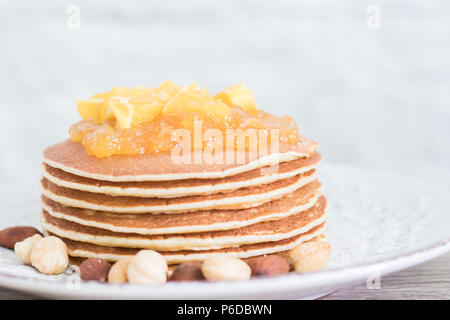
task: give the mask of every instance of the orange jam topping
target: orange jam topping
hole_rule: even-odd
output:
[[[218,129],[225,135],[226,129],[260,129],[268,131],[272,129],[279,129],[279,142],[294,144],[298,142],[297,126],[291,117],[278,117],[265,112],[258,109],[255,103],[253,93],[242,84],[234,85],[214,96],[210,96],[207,89],[200,89],[195,83],[184,88],[168,80],[158,88],[147,88],[143,87],[131,88],[115,88],[109,92],[95,94],[90,100],[77,100],[77,108],[83,120],[70,127],[71,141],[82,143],[88,154],[98,157],[107,157],[113,155],[132,155],[148,153],[170,152],[178,142],[172,138],[172,133],[178,129],[185,129],[194,134],[195,123],[201,123],[203,130],[212,129]]]

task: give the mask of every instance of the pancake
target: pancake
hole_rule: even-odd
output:
[[[105,246],[138,248],[142,248],[163,251],[194,250],[216,249],[260,242],[268,242],[277,241],[304,233],[318,225],[325,223],[326,203],[325,197],[321,197],[314,206],[309,209],[275,221],[268,221],[250,225],[242,228],[220,231],[214,231],[198,233],[162,235],[146,235],[127,233],[118,233],[107,230],[84,226],[79,224],[54,217],[43,211],[42,224],[45,229],[59,236],[73,240]]]
[[[43,164],[42,172],[44,177],[55,184],[62,187],[95,193],[99,193],[120,196],[159,197],[169,198],[204,194],[220,193],[233,191],[241,188],[267,184],[294,176],[315,169],[321,160],[321,155],[317,153],[308,158],[301,158],[281,163],[277,168],[267,168],[263,173],[261,169],[256,169],[225,178],[209,179],[190,179],[169,181],[115,182],[97,180],[79,176],[66,172],[60,169],[51,167],[47,164]]]
[[[205,163],[197,164],[175,164],[170,154],[147,154],[132,156],[113,156],[105,158],[98,158],[88,155],[82,145],[68,140],[50,147],[43,152],[43,162],[50,166],[78,176],[105,181],[160,181],[194,179],[209,179],[222,178],[263,167],[300,158],[307,158],[314,154],[318,144],[301,136],[297,145],[280,144],[279,151],[275,152],[268,150],[267,155],[254,160],[249,158],[249,152],[245,153],[244,162],[238,164],[235,160],[233,164],[209,164]]]
[[[321,183],[316,180],[281,198],[256,207],[239,210],[209,210],[193,212],[186,214],[173,214],[169,215],[161,214],[156,215],[150,214],[130,214],[96,211],[85,209],[64,206],[43,196],[41,201],[44,210],[54,217],[74,222],[83,225],[118,232],[145,234],[162,234],[185,233],[234,229],[265,221],[276,220],[311,208],[316,202],[320,195]]]
[[[286,251],[303,242],[305,242],[319,236],[323,233],[323,229],[325,222],[302,234],[289,238],[278,241],[252,244],[236,247],[217,249],[204,250],[200,251],[184,250],[173,252],[160,252],[164,257],[168,264],[174,264],[195,261],[202,261],[216,254],[225,254],[243,259],[255,256],[269,254]],[[101,246],[62,238],[61,239],[66,243],[68,250],[70,256],[75,257],[89,258],[94,257],[103,259],[107,261],[114,261],[133,256],[142,249]],[[55,235],[50,232],[46,231],[47,235]]]
[[[81,257],[69,256],[69,264],[73,266],[79,266],[86,258]],[[268,256],[275,255],[284,257],[289,260],[290,260],[289,256],[289,250],[285,250],[287,251],[282,251],[270,254],[264,255],[261,256]],[[303,242],[318,241],[327,241],[325,236],[324,234],[320,234],[320,235],[309,240]],[[171,264],[168,266],[168,270],[169,278],[172,273],[179,265],[180,264]],[[294,270],[294,266],[291,261],[289,261],[291,271]],[[253,257],[249,257],[251,258],[243,258],[243,261],[247,261]],[[50,233],[44,232],[45,234],[49,234]]]
[[[316,175],[315,170],[311,171],[268,184],[249,188],[242,188],[235,191],[223,194],[217,194],[193,196],[174,198],[148,198],[124,196],[113,196],[87,192],[65,188],[56,185],[45,178],[41,179],[41,190],[43,195],[52,200],[67,206],[103,211],[107,211],[129,213],[171,213],[213,209],[240,209],[254,207],[279,198],[315,180]]]

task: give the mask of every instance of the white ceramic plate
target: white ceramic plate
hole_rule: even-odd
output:
[[[129,285],[119,286],[80,281],[77,275],[69,272],[59,276],[46,276],[38,273],[33,268],[22,265],[11,250],[0,248],[0,286],[51,298],[107,299],[276,299],[316,297],[340,288],[368,280],[373,285],[385,275],[430,260],[450,250],[450,193],[422,181],[399,177],[395,175],[340,165],[324,165],[319,171],[329,202],[328,221],[326,234],[333,248],[333,255],[326,269],[320,272],[302,275],[293,273],[280,277],[255,279],[250,281],[230,283],[206,283],[202,282],[182,283],[169,283],[162,286],[143,286]],[[11,185],[0,185],[1,201],[0,229],[15,225],[39,225],[39,193],[36,181],[29,184]]]

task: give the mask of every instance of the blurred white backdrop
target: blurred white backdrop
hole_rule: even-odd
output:
[[[0,151],[0,180],[39,180],[41,152],[44,148],[68,137],[68,127],[78,119],[74,99],[90,97],[94,93],[117,86],[155,86],[168,79],[185,84],[196,81],[216,92],[236,82],[243,82],[255,92],[257,103],[269,111],[293,116],[299,125],[300,132],[320,142],[326,161],[380,168],[430,180],[450,188],[450,1],[375,1],[356,0],[346,1],[277,1],[245,0],[187,1],[179,0],[157,1],[60,1],[44,0],[38,1],[0,0]],[[71,4],[80,7],[80,29],[71,30],[67,25],[67,9]]]

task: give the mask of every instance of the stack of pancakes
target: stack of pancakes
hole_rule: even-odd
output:
[[[245,158],[242,163],[230,164],[174,164],[170,154],[152,154],[133,156],[114,156],[107,158],[98,158],[87,155],[82,145],[68,140],[45,150],[43,162],[42,195],[42,221],[45,232],[59,237],[66,242],[71,257],[96,257],[114,261],[136,254],[140,249],[153,249],[163,254],[169,264],[203,260],[214,254],[223,253],[242,258],[282,252],[321,235],[325,224],[326,200],[321,194],[321,185],[316,176],[316,169],[322,158],[316,151],[317,143],[303,138],[296,146],[281,145],[279,151],[254,159]]]

